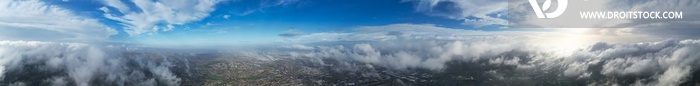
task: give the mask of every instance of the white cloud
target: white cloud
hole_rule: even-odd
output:
[[[103,40],[112,35],[117,34],[115,30],[102,24],[96,19],[89,18],[76,15],[73,11],[56,6],[47,4],[41,1],[35,0],[2,0],[0,3],[0,26],[0,39],[9,40],[50,40],[54,41],[58,40],[65,41]]]
[[[670,86],[679,85],[683,82],[690,76],[691,70],[691,69],[686,66],[687,67],[682,67],[672,66],[661,75],[660,76],[657,80],[658,81],[656,85],[659,86]]]
[[[167,60],[163,60],[156,63],[152,58],[171,59],[175,59],[161,57],[145,56],[137,53],[127,54],[121,54],[129,52],[123,47],[108,47],[77,43],[63,43],[51,42],[29,41],[0,41],[0,78],[14,78],[32,76],[27,74],[42,73],[47,73],[42,76],[33,76],[43,80],[21,81],[22,82],[30,82],[33,84],[40,84],[42,83],[56,85],[65,85],[86,86],[106,84],[112,85],[125,86],[135,85],[141,83],[149,83],[155,85],[162,83],[168,85],[179,85],[180,79],[171,73],[169,69],[173,65]],[[147,79],[158,79],[158,84],[152,81],[148,82]],[[147,76],[143,73],[150,73],[154,76]],[[35,73],[27,73],[24,71],[31,71]]]
[[[559,64],[564,64],[571,63],[568,61],[573,61],[577,63],[581,62],[588,63],[592,62],[598,64],[603,64],[599,68],[603,69],[598,71],[604,75],[609,77],[622,76],[651,76],[657,74],[662,74],[657,77],[647,77],[653,80],[653,82],[645,83],[637,82],[642,84],[657,85],[677,85],[686,80],[690,70],[700,68],[700,65],[696,65],[700,60],[696,57],[700,57],[700,54],[690,53],[691,52],[697,52],[700,48],[700,40],[665,40],[667,41],[655,42],[650,42],[630,44],[597,44],[589,49],[582,50],[571,56],[579,56],[576,58],[566,58],[565,62]],[[567,69],[576,69],[580,71],[577,72],[590,72],[595,70],[588,69],[591,66],[596,64],[584,64],[587,66],[577,67],[570,67]],[[585,69],[587,70],[579,70],[580,69]]]
[[[118,10],[120,14],[125,14],[121,15],[114,14],[118,12],[105,11],[104,16],[110,19],[122,22],[125,27],[126,32],[131,35],[137,35],[145,33],[157,32],[163,29],[162,31],[167,31],[172,30],[171,25],[183,25],[194,21],[198,21],[209,16],[209,13],[215,10],[214,6],[221,1],[219,0],[159,0],[155,1],[145,0],[132,0],[132,1],[136,7],[129,7],[119,0],[105,0],[104,2],[106,6],[114,8]],[[131,11],[131,9],[140,9],[140,11]]]
[[[225,19],[229,19],[230,15],[223,15],[224,20]]]
[[[104,0],[104,3],[108,6],[116,8],[118,10],[122,13],[126,13],[131,12],[131,10],[126,4],[121,1],[123,0]],[[102,7],[105,9],[106,9],[106,7]],[[106,11],[104,11],[107,13],[110,13]]]

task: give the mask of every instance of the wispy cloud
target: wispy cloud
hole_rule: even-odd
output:
[[[258,4],[253,6],[255,7],[250,7],[250,9],[246,9],[238,12],[230,12],[233,14],[239,16],[244,16],[252,14],[257,12],[262,13],[266,12],[266,10],[270,8],[281,7],[289,7],[290,5],[294,5],[299,3],[303,1],[304,0],[267,0],[251,1],[247,1],[243,0],[245,1],[233,1],[236,2],[245,3],[249,3]]]
[[[112,35],[117,34],[117,31],[101,23],[96,19],[77,15],[72,11],[58,6],[50,5],[38,0],[1,0],[0,5],[0,23],[0,39],[9,40],[42,40],[65,41],[103,40],[105,40]]]
[[[463,24],[472,26],[477,28],[485,26],[494,25],[508,25],[506,19],[501,18],[501,15],[505,15],[505,12],[508,6],[508,0],[404,0],[404,2],[413,2],[417,3],[416,6],[416,10],[419,12],[423,12],[428,15],[439,16],[460,20],[464,21]]]

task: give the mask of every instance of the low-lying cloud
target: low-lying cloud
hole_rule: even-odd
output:
[[[559,52],[554,52],[538,48],[530,47],[527,43],[519,42],[508,42],[486,41],[481,41],[400,41],[378,42],[363,42],[344,44],[318,45],[311,48],[298,49],[298,51],[288,52],[288,56],[310,58],[335,59],[341,61],[346,61],[357,62],[400,70],[413,69],[417,68],[438,71],[442,71],[448,68],[448,62],[457,61],[471,63],[476,63],[480,61],[487,60],[489,65],[496,66],[513,66],[523,70],[539,70],[543,71],[553,67],[560,71],[554,74],[565,76],[561,78],[575,78],[587,80],[591,77],[605,77],[601,80],[615,80],[615,77],[643,77],[633,83],[615,82],[607,85],[620,84],[661,85],[678,85],[689,80],[695,69],[700,68],[699,60],[700,54],[694,53],[700,50],[700,40],[669,40],[657,42],[649,42],[622,44],[610,44],[602,42],[593,45],[586,48],[579,49],[568,55],[555,55]],[[464,65],[467,66],[480,66],[478,65]],[[517,54],[525,54],[521,56],[517,56]],[[593,82],[598,84],[605,82]]]
[[[132,86],[175,85],[179,85],[181,79],[174,75],[169,68],[173,66],[168,59],[174,59],[162,54],[152,53],[147,53],[129,48],[114,46],[102,46],[77,43],[62,43],[50,42],[28,41],[0,41],[0,74],[0,84],[29,85],[75,86],[107,85],[128,86]]]

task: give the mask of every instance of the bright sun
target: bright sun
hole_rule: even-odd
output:
[[[535,39],[532,41],[536,46],[541,47],[543,51],[556,52],[554,53],[555,55],[556,53],[557,57],[567,56],[573,54],[574,51],[585,48],[585,46],[589,46],[599,41],[597,40],[598,36],[590,34],[586,34],[586,32],[590,30],[589,28],[560,28],[562,29],[558,29],[554,32],[546,34],[544,38]]]

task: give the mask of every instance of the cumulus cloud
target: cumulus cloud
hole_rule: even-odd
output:
[[[15,84],[18,82],[22,82],[28,85],[54,85],[58,86],[65,85],[85,86],[96,85],[116,85],[120,86],[129,85],[142,85],[146,84],[155,85],[178,85],[181,80],[168,69],[172,66],[164,55],[155,55],[141,54],[137,52],[128,52],[121,47],[109,46],[103,46],[75,43],[62,43],[50,42],[28,41],[0,41],[0,77],[2,80],[0,84]],[[31,76],[35,78],[23,78],[23,77]],[[156,59],[166,59],[161,61]]]
[[[665,40],[667,41],[638,43],[632,44],[615,44],[599,43],[594,45],[587,49],[579,51],[571,56],[564,58],[564,62],[557,64],[566,65],[576,65],[567,63],[585,63],[580,66],[568,66],[567,70],[574,70],[576,71],[574,75],[580,75],[584,72],[598,72],[602,75],[610,77],[641,76],[647,77],[650,81],[638,80],[638,83],[650,85],[678,85],[684,82],[688,76],[691,76],[689,71],[700,67],[698,64],[700,55],[690,52],[696,52],[700,45],[700,40]],[[597,68],[601,68],[601,70],[593,70]]]
[[[117,34],[117,31],[100,23],[97,19],[94,19],[77,15],[72,11],[58,6],[52,5],[36,0],[2,0],[0,3],[0,21],[0,39],[9,40],[50,40],[54,41],[59,40],[63,41],[70,40],[68,41],[85,40],[103,40],[112,35]]]
[[[125,27],[124,31],[131,35],[137,35],[146,33],[171,30],[173,27],[173,25],[182,25],[191,22],[200,20],[209,16],[209,13],[215,10],[213,7],[221,0],[179,0],[175,1],[169,0],[159,0],[155,1],[145,0],[132,0],[131,2],[136,7],[129,7],[126,3],[119,0],[105,0],[104,3],[109,9],[114,9],[119,10],[115,12],[107,10],[102,10],[105,12],[104,16],[109,19],[115,20],[121,22]],[[133,9],[141,9],[139,10],[131,10]]]

